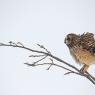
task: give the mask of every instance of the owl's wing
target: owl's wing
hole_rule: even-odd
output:
[[[81,37],[81,44],[82,48],[90,52],[90,53],[95,55],[95,43],[94,34],[92,33],[87,32],[86,34],[82,34]]]
[[[86,49],[90,52],[91,52],[91,54],[95,55],[95,46],[90,46]]]

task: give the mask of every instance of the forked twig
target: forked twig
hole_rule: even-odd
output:
[[[47,57],[47,55],[45,56],[44,57],[40,59],[35,62],[32,63],[35,64],[42,61],[43,60]]]
[[[51,64],[50,65],[47,69],[48,71],[51,67],[52,65],[53,67],[54,61],[53,63],[53,59],[49,58],[51,60]]]
[[[51,54],[51,52],[46,49],[43,45],[37,44],[40,48],[44,49],[47,53]]]

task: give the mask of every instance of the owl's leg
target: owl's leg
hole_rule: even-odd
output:
[[[81,72],[86,73],[89,67],[89,66],[85,64],[80,70]]]

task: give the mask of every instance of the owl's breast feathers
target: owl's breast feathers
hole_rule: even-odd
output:
[[[71,47],[70,52],[71,54],[77,63],[82,64],[90,65],[91,64],[95,62],[95,55],[94,55],[90,52],[88,50],[84,49],[81,47],[76,47],[76,46],[72,48]]]

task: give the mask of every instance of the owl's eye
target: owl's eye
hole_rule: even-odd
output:
[[[70,38],[68,36],[67,40],[70,41]]]

